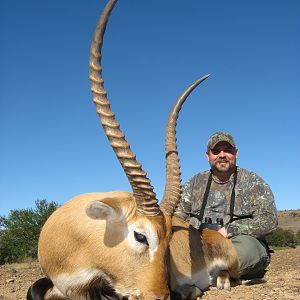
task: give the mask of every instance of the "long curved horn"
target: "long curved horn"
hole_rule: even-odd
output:
[[[131,185],[136,202],[138,211],[142,214],[147,215],[156,215],[160,213],[157,199],[146,173],[142,168],[141,164],[137,162],[135,154],[130,150],[130,146],[126,140],[123,132],[122,132],[113,112],[110,108],[110,104],[107,98],[107,93],[104,88],[104,82],[102,77],[101,56],[101,51],[103,42],[103,38],[107,23],[112,10],[117,1],[118,0],[110,0],[104,9],[97,24],[90,50],[89,76],[91,84],[91,89],[95,105],[103,127],[113,149],[118,159],[122,166]]]
[[[192,91],[202,82],[210,76],[206,75],[196,81],[185,90],[182,94],[177,100],[169,116],[166,128],[166,169],[166,180],[164,193],[162,201],[160,205],[162,211],[163,211],[168,215],[172,216],[177,205],[180,199],[182,191],[181,188],[181,175],[180,166],[177,148],[176,132],[176,128],[178,116],[183,104]]]

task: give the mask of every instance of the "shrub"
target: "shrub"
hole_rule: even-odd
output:
[[[54,202],[49,203],[45,200],[37,200],[35,203],[35,208],[31,209],[11,210],[7,217],[0,216],[0,264],[7,263],[18,262],[27,257],[37,258],[37,245],[40,232],[43,225],[49,216],[57,209],[58,205]]]
[[[285,247],[290,247],[295,248],[297,244],[300,244],[297,241],[296,235],[290,230],[286,230],[282,228],[278,227],[275,232],[274,231],[271,235],[267,236],[267,240],[270,246]]]
[[[296,244],[299,245],[300,245],[300,230],[298,230],[298,231],[295,235]]]

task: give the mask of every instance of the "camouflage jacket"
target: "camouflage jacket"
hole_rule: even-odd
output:
[[[223,183],[212,180],[202,221],[202,223],[205,217],[210,217],[215,224],[217,218],[222,218],[224,221],[224,225],[230,237],[242,234],[249,235],[262,239],[268,234],[274,231],[278,225],[277,212],[272,191],[262,178],[255,173],[238,167],[237,170],[237,177],[235,189],[235,202],[234,207],[233,220],[230,222],[230,200],[234,182],[234,176],[232,176],[228,182]],[[194,176],[184,184],[181,200],[175,212],[175,215],[187,221],[196,228],[199,228],[201,221],[191,215],[200,211],[210,172],[211,171],[207,170]]]

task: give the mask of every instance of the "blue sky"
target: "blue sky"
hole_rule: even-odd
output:
[[[300,48],[300,2],[296,0],[282,1],[273,0],[251,1],[153,0],[149,1],[133,0],[129,1],[119,0],[108,25],[103,48],[103,74],[111,105],[132,148],[150,178],[159,200],[163,194],[165,175],[164,144],[165,126],[171,106],[184,89],[200,76],[210,73],[211,77],[193,92],[181,111],[177,129],[183,181],[208,167],[205,155],[205,145],[210,134],[218,130],[229,131],[235,137],[239,150],[238,165],[256,172],[263,177],[273,190],[278,209],[299,209],[299,150]],[[104,134],[92,101],[88,76],[89,47],[96,22],[105,2],[100,0],[78,1],[65,0],[39,1],[4,1],[0,5],[0,32],[1,36],[0,75],[1,88],[0,133],[1,138],[0,173],[0,215],[7,215],[10,210],[33,207],[36,199],[44,199],[63,203],[77,194],[96,191],[131,190],[128,182]]]

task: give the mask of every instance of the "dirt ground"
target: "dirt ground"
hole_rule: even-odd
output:
[[[236,299],[266,300],[273,299],[271,300],[280,299],[280,300],[287,299],[300,300],[300,247],[295,249],[277,250],[273,256],[272,260],[265,277],[264,281],[249,285],[239,285],[232,288],[230,292],[226,291],[219,291],[215,288],[212,288],[206,292],[202,298],[204,300],[219,299],[217,300]],[[37,262],[29,262],[20,264],[0,265],[0,300],[9,300],[26,299],[26,293],[28,288],[34,281],[42,276]]]

